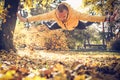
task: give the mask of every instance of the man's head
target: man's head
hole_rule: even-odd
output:
[[[65,22],[67,20],[68,14],[69,10],[68,12],[68,7],[64,4],[60,4],[57,8],[57,13],[56,11],[57,15],[57,16],[59,19],[60,20],[63,22]]]

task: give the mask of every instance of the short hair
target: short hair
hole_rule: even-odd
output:
[[[60,4],[60,6],[59,4],[57,9],[59,12],[63,12],[63,10],[67,10],[68,12],[68,7],[64,4]]]

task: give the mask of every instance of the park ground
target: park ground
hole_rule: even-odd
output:
[[[0,54],[0,80],[119,80],[120,78],[120,57],[119,53],[111,52],[89,51],[90,52],[74,51],[55,51],[37,50],[32,51],[28,50],[22,49],[16,53],[12,52],[8,53],[4,51],[1,51]]]

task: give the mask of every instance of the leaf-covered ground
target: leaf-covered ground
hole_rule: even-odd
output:
[[[0,80],[120,80],[120,56],[118,53],[102,52],[84,52],[66,51],[42,51],[34,50],[36,51],[26,50],[20,50],[16,53],[11,52],[9,53],[4,52],[6,51],[1,51],[0,54]]]

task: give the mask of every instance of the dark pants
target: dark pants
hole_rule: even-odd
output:
[[[43,22],[43,24],[44,24],[51,30],[60,29],[61,28],[55,21],[54,23],[48,22]],[[86,29],[86,27],[93,24],[93,22],[86,22],[86,23],[79,21],[79,22],[76,28],[74,29]]]

